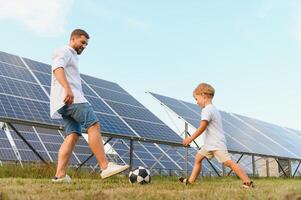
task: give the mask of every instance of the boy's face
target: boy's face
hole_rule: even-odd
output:
[[[205,106],[205,99],[204,95],[195,94],[193,95],[198,105],[202,108],[206,107]]]

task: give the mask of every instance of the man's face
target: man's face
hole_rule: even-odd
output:
[[[88,39],[83,35],[79,36],[80,37],[76,36],[73,36],[71,39],[71,46],[77,53],[79,55],[81,54],[88,44]]]

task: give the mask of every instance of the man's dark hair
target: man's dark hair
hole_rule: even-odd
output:
[[[70,38],[72,38],[74,36],[79,37],[83,35],[88,39],[90,39],[89,34],[85,31],[81,29],[76,29],[72,31]]]

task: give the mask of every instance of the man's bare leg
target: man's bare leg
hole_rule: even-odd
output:
[[[78,141],[79,135],[75,133],[72,133],[65,138],[63,143],[60,148],[58,155],[58,160],[56,174],[55,176],[58,177],[62,177],[66,175],[66,171],[68,163],[72,153],[72,151],[77,141]]]
[[[94,154],[95,155],[99,165],[102,170],[107,168],[108,164],[108,161],[106,156],[102,139],[101,135],[100,126],[99,122],[95,123],[95,124],[88,128],[88,142],[91,149]]]

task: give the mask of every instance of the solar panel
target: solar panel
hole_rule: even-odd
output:
[[[58,126],[62,124],[62,120],[54,120],[49,118],[49,99],[51,80],[51,66],[37,61],[4,53],[0,54],[0,114],[0,119],[8,120],[16,120],[29,123]],[[81,74],[83,83],[82,85],[85,96],[92,106],[101,124],[101,128],[103,132],[111,133],[120,135],[140,137],[170,142],[181,142],[181,138],[158,118],[133,97],[117,84],[112,82]],[[57,161],[57,153],[63,140],[61,133],[57,131],[35,127],[29,127],[18,126],[22,135],[35,147],[40,154],[48,160]],[[136,152],[133,162],[137,165],[145,165],[150,166],[155,163],[156,167],[179,169],[179,166],[173,162],[171,158],[165,155],[159,163],[156,163],[156,154],[152,155],[143,144],[137,143],[136,147],[141,149]],[[77,164],[84,161],[91,153],[86,142],[81,138],[74,150],[74,154],[72,157],[72,164]],[[12,130],[11,131],[15,142],[23,160],[30,161],[38,160],[37,156],[33,153],[29,153],[29,149]],[[119,156],[122,156],[121,152],[128,149],[129,142],[124,142],[119,150]],[[87,163],[91,165],[96,165],[95,157]]]
[[[7,137],[5,132],[1,129],[0,130],[0,160],[3,161],[16,161],[18,160],[12,147]]]
[[[20,57],[4,52],[0,51],[0,62],[2,62],[15,65],[23,67],[25,67],[25,66],[21,60]]]
[[[46,150],[42,144],[38,137],[32,128],[27,126],[15,125],[16,128],[22,135],[31,145],[43,158],[46,161],[51,161],[49,156],[48,155]],[[22,160],[23,161],[40,161],[40,158],[36,155],[33,152],[24,142],[17,134],[17,133],[12,130],[10,130],[10,132],[15,143]]]
[[[227,142],[228,150],[235,152],[254,153],[256,154],[290,158],[301,158],[300,151],[301,153],[301,140],[288,133],[290,132],[281,127],[249,118],[243,116],[231,114],[221,111],[223,126]],[[149,93],[166,106],[177,115],[183,118],[186,122],[190,123],[193,127],[197,128],[201,119],[201,109],[197,105],[153,93]]]
[[[104,100],[137,134],[141,137],[152,139],[157,139],[165,141],[169,141],[180,142],[181,138],[172,130],[159,119],[128,93],[122,88],[118,84],[94,78],[86,75],[82,75],[82,78],[86,84],[88,84],[90,88],[92,88],[96,94]]]
[[[0,101],[0,118],[5,119],[12,119],[22,121],[22,120],[40,123],[44,123],[54,125],[60,124],[60,121],[50,119],[49,114],[49,99],[45,93],[30,72],[26,67],[22,61],[21,58],[7,53],[1,52],[0,55],[0,61],[2,61],[0,64]]]
[[[57,158],[60,147],[64,140],[62,135],[56,130],[42,128],[38,127],[34,127],[35,131],[40,138],[47,151],[51,158],[53,162],[56,162],[58,158]],[[73,152],[71,157],[70,162],[73,165],[77,165],[79,162]]]

